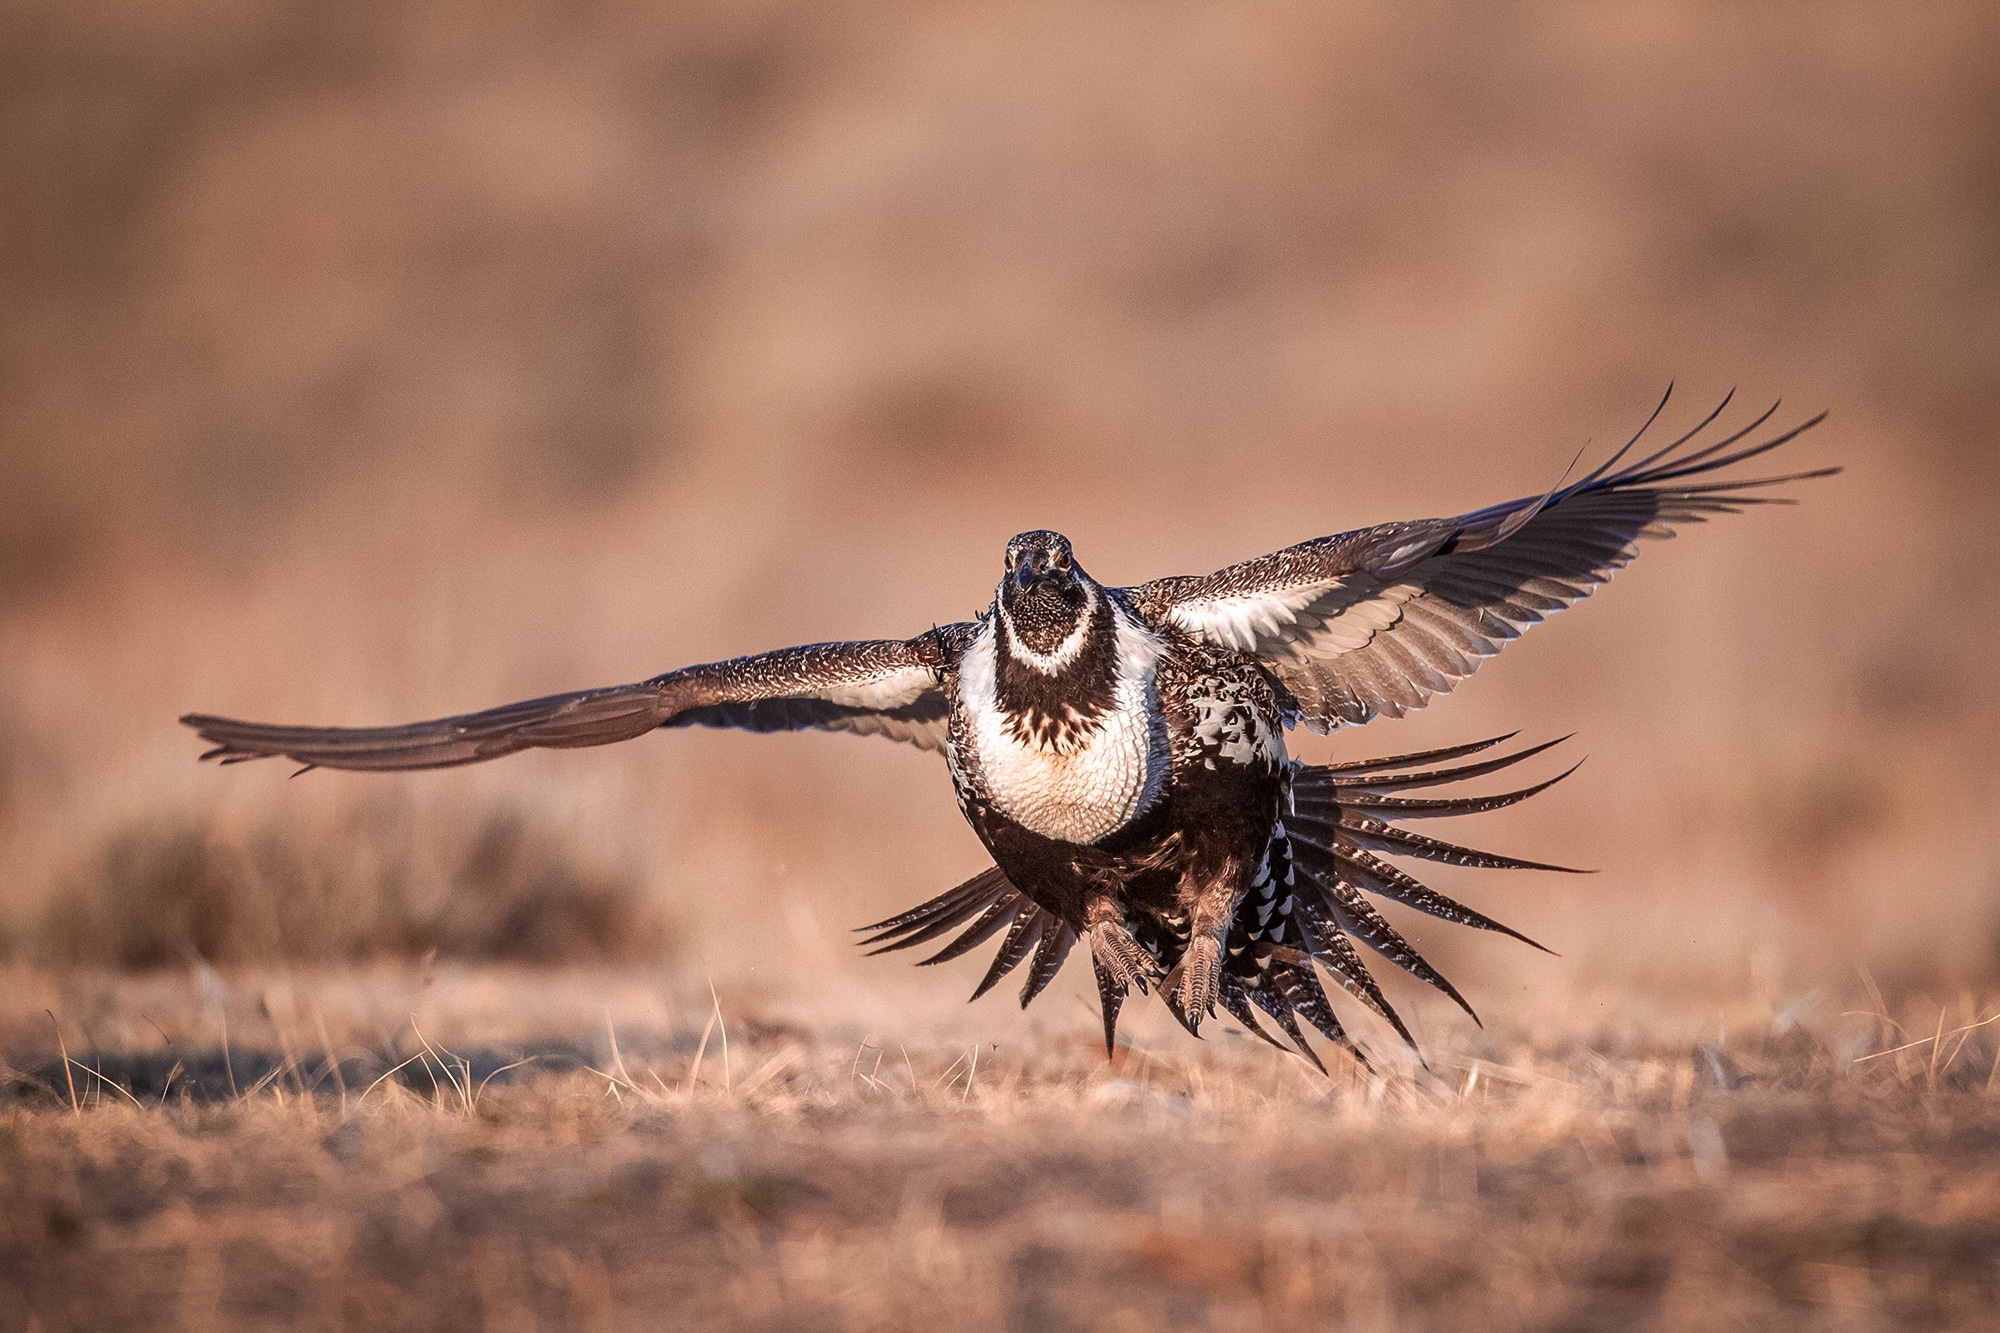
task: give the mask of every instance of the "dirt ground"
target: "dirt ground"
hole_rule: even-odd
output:
[[[1675,1041],[1665,1019],[1568,1034],[1460,1032],[1420,1066],[1384,1046],[1371,1073],[1338,1059],[1327,1078],[1232,1031],[1196,1047],[1152,1023],[1107,1063],[1087,1021],[1046,1027],[1018,1044],[917,1042],[739,1014],[694,1030],[644,1026],[647,976],[472,977],[239,979],[210,1018],[242,1005],[229,1053],[191,1040],[199,983],[102,981],[94,1005],[143,1007],[158,1025],[149,1051],[11,1067],[0,1111],[0,1165],[10,1189],[0,1236],[0,1328],[891,1328],[1976,1329],[2000,1317],[2000,1041],[1953,1015],[1908,1041],[1881,1013],[1795,1012]],[[454,1045],[488,997],[525,987],[551,1025],[609,992],[633,1021],[621,1031],[608,1006],[597,1032],[478,1047]],[[372,1047],[351,1039],[377,1017],[321,1007],[401,985],[418,989],[421,1013]],[[313,1013],[304,1023],[271,1018],[281,991]]]

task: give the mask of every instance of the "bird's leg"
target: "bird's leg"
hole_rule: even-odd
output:
[[[1104,887],[1092,888],[1086,899],[1084,910],[1093,957],[1099,966],[1101,978],[1107,976],[1123,990],[1134,985],[1144,994],[1159,975],[1159,965],[1152,955],[1137,942],[1127,925],[1123,908],[1112,890]]]
[[[1239,868],[1233,863],[1192,891],[1184,883],[1181,897],[1188,913],[1188,944],[1184,955],[1162,983],[1162,996],[1188,1031],[1196,1034],[1202,1017],[1211,1016],[1219,993],[1224,944],[1241,890]]]

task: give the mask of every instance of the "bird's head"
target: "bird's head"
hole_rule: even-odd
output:
[[[1007,544],[1004,573],[996,598],[1001,620],[1021,658],[1048,671],[1059,668],[1069,658],[1064,649],[1079,645],[1092,612],[1102,598],[1096,583],[1075,562],[1069,541],[1058,532],[1038,530],[1018,534]]]

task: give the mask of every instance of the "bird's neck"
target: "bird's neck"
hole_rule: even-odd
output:
[[[1067,750],[1088,740],[1118,697],[1120,656],[1115,613],[1109,601],[1101,594],[1094,595],[1069,633],[1048,652],[1039,652],[1022,641],[1003,605],[996,602],[993,613],[994,637],[994,700],[1017,739],[1043,749]]]

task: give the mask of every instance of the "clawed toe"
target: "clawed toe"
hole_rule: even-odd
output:
[[[1158,964],[1151,954],[1139,945],[1128,929],[1119,921],[1099,922],[1091,928],[1090,941],[1093,954],[1103,965],[1106,971],[1124,987],[1136,987],[1143,995],[1159,976]]]
[[[1169,1007],[1188,1030],[1197,1034],[1202,1018],[1212,1016],[1220,988],[1221,946],[1213,937],[1204,936],[1191,941],[1184,956],[1162,983],[1162,994]]]

